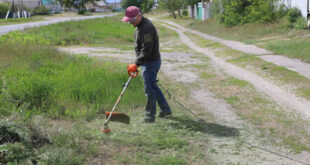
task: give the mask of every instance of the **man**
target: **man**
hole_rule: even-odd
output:
[[[146,111],[146,117],[143,121],[147,123],[151,123],[155,121],[156,107],[156,100],[160,107],[161,111],[158,117],[170,117],[172,113],[170,108],[162,92],[156,83],[157,75],[161,65],[161,61],[159,49],[159,44],[157,32],[155,27],[150,20],[142,16],[140,9],[134,6],[131,6],[126,9],[125,16],[122,20],[124,22],[128,22],[136,27],[135,34],[135,47],[136,57],[135,64],[127,65],[127,70],[130,75],[136,72],[139,66],[142,66],[142,73],[144,81],[144,88],[145,94],[147,98]]]

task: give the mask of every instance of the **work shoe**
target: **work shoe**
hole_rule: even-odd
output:
[[[170,112],[160,112],[159,115],[160,118],[168,118],[172,117],[172,113]]]
[[[143,119],[142,122],[143,123],[154,123],[155,121],[155,119],[152,119],[147,117]]]

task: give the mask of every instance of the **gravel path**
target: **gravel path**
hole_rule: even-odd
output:
[[[267,81],[261,77],[257,75],[239,67],[232,64],[226,62],[223,59],[216,57],[212,51],[205,48],[201,48],[196,45],[183,33],[185,29],[178,29],[174,27],[163,24],[165,26],[177,32],[180,36],[180,40],[191,48],[196,51],[204,54],[210,58],[219,66],[225,70],[228,74],[233,76],[239,79],[247,81],[254,85],[257,90],[265,93],[275,100],[279,104],[286,109],[298,111],[305,119],[310,119],[310,101],[304,99],[296,96]]]
[[[257,46],[245,44],[237,41],[226,40],[200,32],[189,29],[183,27],[178,24],[171,21],[162,21],[175,27],[176,27],[183,32],[187,31],[198,35],[208,40],[210,40],[218,42],[231,48],[248,54],[257,55],[262,59],[280,66],[286,67],[288,69],[296,72],[303,76],[304,76],[310,79],[310,65],[309,63],[305,63],[299,60],[295,59],[293,59],[278,55],[272,55],[273,53],[269,51],[262,48],[257,47]]]

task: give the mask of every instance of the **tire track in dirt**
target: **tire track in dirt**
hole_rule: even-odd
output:
[[[213,36],[200,32],[188,29],[183,27],[178,24],[171,21],[162,21],[164,22],[178,28],[179,30],[184,31],[188,31],[192,33],[196,34],[205,38],[212,41],[219,42],[222,44],[226,45],[226,46],[236,50],[238,50],[242,52],[255,55],[260,55],[271,54],[273,53],[269,51],[262,48],[257,47],[257,46],[245,44],[241,42],[229,40],[222,39],[217,37]]]
[[[237,136],[217,136],[212,134],[208,135],[208,140],[207,145],[209,149],[205,152],[212,157],[216,164],[276,164],[299,165],[300,163],[288,159],[257,148],[252,146],[259,146],[266,149],[283,153],[287,152],[282,148],[273,146],[268,143],[268,139],[261,138],[258,131],[255,129],[248,123],[244,121],[237,116],[234,109],[222,99],[216,98],[213,93],[205,89],[198,87],[191,89],[191,94],[192,98],[198,101],[200,106],[205,108],[206,111],[210,112],[214,115],[217,125],[228,126],[239,131]],[[162,53],[163,63],[161,71],[162,71],[164,75],[168,76],[176,81],[183,83],[190,84],[200,81],[199,76],[195,73],[192,72],[190,68],[185,66],[196,64],[204,64],[201,60],[194,58],[190,58],[195,55],[183,53]],[[61,51],[66,51],[70,53],[81,54],[86,54],[90,56],[102,57],[106,58],[111,56],[116,57],[119,61],[128,63],[128,61],[134,60],[134,53],[129,53],[125,55],[122,53],[114,53],[118,51],[114,49],[100,48],[78,47],[71,47],[69,48],[60,48]],[[305,155],[289,155],[297,160],[302,160],[308,156]],[[217,63],[213,63],[214,66],[217,67]]]
[[[269,140],[261,137],[259,131],[243,120],[235,114],[236,111],[222,99],[216,98],[213,93],[200,87],[196,88],[191,89],[191,97],[199,102],[200,106],[205,108],[205,110],[213,114],[216,120],[217,124],[234,128],[239,130],[238,136],[216,136],[212,135],[208,136],[208,144],[209,149],[206,151],[214,160],[216,164],[270,164],[285,164],[289,165],[292,164],[296,165],[303,164],[276,154],[271,154],[271,152],[278,153],[283,155],[288,154],[284,148],[274,146],[267,141]],[[161,71],[167,76],[178,82],[188,84],[200,81],[199,76],[194,73],[186,66],[196,64],[204,64],[199,59],[191,58],[191,55],[180,53],[162,53],[163,63]],[[305,155],[290,155],[289,157],[297,160],[301,160],[309,153],[305,153]],[[215,63],[211,65],[217,67]]]
[[[192,91],[192,97],[201,103],[202,106],[206,108],[207,111],[212,113],[221,125],[222,124],[232,126],[240,130],[240,136],[236,138],[226,137],[228,138],[211,137],[209,143],[214,147],[214,151],[220,151],[216,153],[210,153],[219,164],[227,164],[231,163],[236,164],[240,163],[243,164],[305,164],[302,162],[309,162],[309,152],[302,152],[302,154],[296,155],[290,154],[283,150],[283,148],[274,146],[268,143],[268,139],[262,139],[257,131],[250,124],[243,121],[233,112],[237,112],[222,99],[215,98],[211,92],[204,89],[197,89]],[[184,35],[182,30],[169,26],[163,25],[175,31],[179,34],[181,41],[197,52],[205,54],[210,58],[214,65],[223,69],[230,75],[246,81],[251,80],[250,83],[265,93],[265,91],[271,92],[271,97],[277,101],[281,100],[282,105],[288,106],[294,109],[296,105],[298,110],[307,113],[307,111],[304,111],[310,104],[305,104],[297,98],[287,93],[278,87],[271,84],[260,77],[254,74],[233,65],[227,63],[221,59],[214,56],[214,52],[210,51],[211,50],[201,48],[195,45],[189,38]],[[182,57],[182,66],[184,66],[184,61],[189,61],[189,64],[199,64],[199,61],[194,62],[194,59],[185,59],[186,57]],[[181,67],[173,63],[174,71]],[[176,80],[180,80],[179,76],[174,76]],[[174,75],[168,73],[170,78]],[[283,100],[283,96],[288,96]],[[286,104],[287,100],[291,104]],[[173,57],[174,61],[177,57]],[[286,155],[291,155],[288,157],[284,156]],[[229,146],[226,148],[222,146]],[[164,72],[167,69],[163,69]]]
[[[180,40],[194,50],[207,56],[219,66],[225,70],[225,72],[239,79],[247,81],[254,85],[254,86],[258,91],[266,93],[268,95],[281,106],[284,107],[292,112],[296,111],[301,114],[301,116],[308,120],[310,119],[310,102],[302,98],[296,96],[267,81],[261,77],[255,74],[234,65],[226,62],[222,59],[215,56],[213,51],[205,48],[202,48],[194,44],[184,33],[184,29],[178,29],[174,27],[169,26],[163,23],[162,25],[175,31],[179,34]]]
[[[288,69],[296,72],[305,77],[310,78],[310,71],[309,73],[310,64],[308,63],[302,62],[301,60],[297,59],[292,59],[284,56],[278,55],[273,55],[273,53],[265,49],[257,47],[258,46],[253,45],[245,44],[241,42],[223,39],[213,36],[197,31],[189,29],[183,27],[178,24],[171,21],[163,21],[166,23],[174,26],[183,31],[187,31],[193,33],[202,37],[208,40],[212,40],[213,41],[218,42],[231,48],[247,54],[256,55],[260,58],[266,61],[268,61],[275,64],[279,66],[282,66]]]
[[[271,154],[271,152],[277,153],[281,153],[297,160],[303,160],[307,162],[308,153],[304,153],[300,155],[295,155],[287,153],[287,150],[281,147],[274,146],[268,142],[268,139],[262,138],[259,131],[254,128],[235,114],[236,111],[222,99],[216,98],[213,93],[201,87],[192,88],[190,87],[191,97],[197,101],[202,108],[203,106],[205,110],[213,114],[216,120],[216,125],[228,126],[233,129],[237,129],[239,131],[237,136],[217,136],[212,134],[208,135],[208,141],[206,145],[208,146],[207,154],[211,156],[216,164],[285,164],[289,165],[293,164],[296,165],[303,164],[296,161],[285,158],[276,154]],[[181,53],[166,53],[162,53],[163,62],[161,71],[165,75],[176,81],[187,84],[191,84],[201,80],[199,77],[188,65],[199,64],[204,64],[203,61],[196,58],[192,58],[195,54]],[[106,58],[111,57],[117,58],[120,61],[128,63],[129,61],[133,61],[135,57],[134,52],[130,53],[129,52],[123,53],[120,50],[104,48],[74,47],[60,49],[66,51],[77,54],[86,54],[91,56],[102,57]],[[222,68],[219,68],[217,63],[213,61],[210,61],[211,65],[217,69],[219,73]],[[269,151],[262,150],[254,146],[258,146],[261,148],[267,149]],[[191,42],[185,40],[186,44]],[[120,51],[118,54],[114,52]]]

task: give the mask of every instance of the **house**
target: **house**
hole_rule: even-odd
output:
[[[99,12],[97,13],[104,12],[108,12],[112,11],[112,9],[105,0],[102,0],[98,1],[94,1],[94,3],[90,3],[86,5],[86,9],[92,12]]]
[[[11,3],[13,1],[14,3],[15,4],[19,4],[17,5],[22,4],[25,8],[29,9],[33,9],[38,6],[42,5],[42,1],[41,0],[0,0],[0,2],[6,2]]]
[[[0,2],[6,2],[11,4],[13,2],[15,5],[20,6],[26,9],[30,9],[31,10],[39,6],[43,5],[48,8],[51,9],[52,13],[55,10],[60,10],[62,9],[60,5],[55,1],[57,0],[0,0]]]
[[[109,5],[113,10],[114,11],[122,11],[121,1],[116,1],[108,3],[108,7]]]

